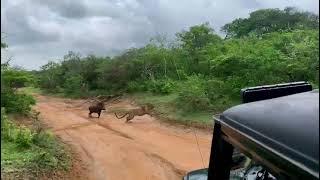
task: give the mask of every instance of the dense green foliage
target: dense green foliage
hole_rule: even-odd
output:
[[[1,65],[1,107],[5,107],[7,112],[10,113],[15,112],[13,113],[23,114],[25,115],[29,113],[31,109],[31,105],[35,105],[35,101],[32,96],[18,92],[17,89],[29,85],[34,82],[34,77],[28,72],[24,70],[10,67],[7,60],[7,62],[2,64]],[[6,44],[2,42],[1,44],[1,48],[7,48]]]
[[[251,13],[249,18],[236,20],[224,26],[223,30],[228,34],[228,38],[224,39],[217,35],[208,23],[194,26],[185,31],[177,33],[174,41],[170,42],[164,37],[156,37],[145,46],[140,48],[133,48],[116,57],[98,57],[91,55],[84,57],[72,52],[65,56],[62,62],[58,63],[51,62],[44,66],[38,74],[40,87],[48,91],[60,92],[70,96],[81,97],[97,94],[119,93],[126,92],[150,92],[163,95],[175,94],[174,104],[178,109],[186,111],[219,111],[239,100],[240,89],[244,87],[295,81],[308,81],[318,86],[317,76],[319,64],[319,43],[318,16],[308,12],[300,12],[293,8],[286,8],[285,10],[271,9],[259,10]]]
[[[23,114],[25,115],[29,113],[31,109],[31,105],[35,105],[35,101],[34,98],[30,95],[19,93],[17,89],[25,86],[33,82],[33,77],[28,72],[21,70],[16,69],[6,66],[2,65],[1,74],[1,107],[5,107],[7,112],[10,113],[16,113]]]
[[[70,158],[66,150],[53,135],[43,130],[38,119],[38,115],[34,116],[31,111],[31,106],[35,104],[35,99],[30,94],[20,91],[21,88],[35,83],[34,77],[31,73],[19,68],[13,68],[9,66],[8,60],[6,63],[1,64],[1,172],[1,176],[6,175],[10,176],[10,173],[26,174],[35,177],[43,172],[44,173],[57,169],[67,169],[70,165]],[[7,117],[6,113],[26,116],[33,120],[32,128],[19,125],[21,123],[15,123]],[[1,48],[8,48],[4,44],[1,44]]]
[[[47,170],[60,169],[67,169],[70,165],[70,158],[66,152],[63,146],[57,141],[53,135],[49,133],[42,130],[38,130],[32,129],[22,126],[18,126],[10,120],[8,118],[5,113],[5,109],[3,107],[1,110],[1,167],[4,173],[17,170],[22,171],[26,170],[29,174],[33,172],[39,173],[39,172],[46,172]]]
[[[295,29],[319,29],[319,16],[313,13],[309,12],[302,12],[295,8],[291,7],[288,7],[283,10],[275,9],[265,9],[259,10],[252,12],[248,18],[241,18],[234,20],[234,21],[223,26],[222,29],[227,35],[227,37],[240,37],[252,35],[261,35],[267,33],[273,32],[288,31]]]

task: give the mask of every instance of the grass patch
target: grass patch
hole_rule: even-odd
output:
[[[70,150],[66,147],[54,136],[49,132],[39,129],[31,129],[24,126],[18,125],[9,120],[5,113],[3,108],[1,111],[1,170],[4,175],[17,174],[25,174],[32,175],[32,177],[38,177],[47,173],[59,171],[67,171],[71,166],[71,161]]]
[[[54,97],[64,98],[69,97],[67,98],[71,98],[74,96],[66,95],[65,93],[58,91],[60,92],[53,92],[39,88],[29,86],[29,87],[18,88],[20,93],[32,95],[33,94],[39,94],[48,95]]]
[[[16,143],[14,142],[7,141],[1,140],[1,167],[4,172],[13,171],[25,168],[30,165],[30,164],[35,157],[36,155],[34,152],[34,148],[24,149],[18,148]]]
[[[21,88],[18,90],[22,93],[29,94],[34,94],[34,93],[38,94],[42,94],[43,92],[40,88],[32,87],[23,87],[25,88]]]
[[[176,107],[176,99],[178,96],[177,94],[161,95],[155,95],[151,93],[136,93],[132,95],[134,99],[138,104],[149,103],[153,104],[155,107],[155,111],[156,113],[161,119],[166,120],[169,122],[200,127],[211,128],[213,120],[212,119],[212,115],[215,113],[208,111],[186,112]]]

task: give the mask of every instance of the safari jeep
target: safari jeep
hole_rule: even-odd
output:
[[[291,83],[248,88],[242,90],[242,98],[243,104],[230,108],[217,117],[213,117],[215,121],[213,134],[209,167],[205,169],[196,170],[188,173],[183,179],[186,180],[225,180],[234,179],[257,180],[280,180],[295,179],[300,180],[319,179],[319,94],[318,90],[312,90],[311,85],[305,82]]]

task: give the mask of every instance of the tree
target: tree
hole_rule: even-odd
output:
[[[6,48],[7,46],[7,44],[2,42],[1,43],[1,48]]]
[[[11,58],[7,59],[4,63],[1,63],[1,70],[4,68],[8,67],[9,63],[11,60]],[[3,41],[3,37],[1,37],[1,49],[5,49],[9,46],[4,42]],[[3,61],[2,58],[1,61]]]
[[[108,57],[98,57],[94,55],[90,55],[82,59],[81,64],[82,68],[81,75],[85,84],[86,85],[87,85],[89,90],[93,90],[98,88],[98,81],[99,73],[98,69],[102,66],[105,61],[109,61],[111,59]]]
[[[29,73],[25,71],[15,69],[11,68],[9,68],[1,72],[2,77],[3,75],[3,86],[6,90],[9,89],[13,89],[13,90],[18,88],[25,87],[27,83],[31,83],[34,80],[32,75]]]
[[[2,35],[6,33],[2,32],[1,31],[2,36],[1,34],[1,49],[5,48],[9,47],[8,46],[4,41],[5,36]]]
[[[61,71],[60,64],[52,61],[49,61],[49,62],[41,67],[41,72],[40,72],[38,77],[39,79],[39,86],[43,88],[50,91],[56,91],[59,86],[63,81],[62,73]]]
[[[9,60],[5,63],[1,64],[1,107],[5,107],[7,112],[10,113],[16,113],[25,114],[29,113],[31,109],[31,105],[35,105],[35,101],[31,95],[27,95],[22,93],[19,93],[15,90],[18,88],[24,87],[29,83],[34,81],[34,77],[28,72],[22,69],[18,68],[13,68],[9,66]],[[1,48],[7,48],[7,45],[5,43],[1,42]]]
[[[196,73],[203,70],[199,70],[199,63],[203,58],[203,53],[205,53],[203,50],[205,47],[211,44],[217,44],[221,43],[221,38],[217,35],[214,33],[214,29],[209,26],[209,23],[204,23],[204,24],[193,26],[189,28],[189,31],[183,31],[177,34],[178,39],[181,44],[181,46],[185,51],[185,55],[186,53],[185,59],[189,60],[189,64],[188,65],[190,74],[191,73]]]
[[[275,9],[263,9],[252,12],[249,17],[244,19],[240,18],[233,21],[223,26],[221,29],[222,32],[226,33],[226,38],[235,37],[241,37],[251,35],[249,34],[260,36],[263,34],[273,32],[280,31],[284,31],[296,29],[319,29],[319,16],[313,13],[309,12],[304,12],[292,7],[288,7],[283,10]]]

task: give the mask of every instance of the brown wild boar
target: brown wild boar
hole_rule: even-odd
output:
[[[99,118],[102,110],[106,110],[105,107],[104,103],[103,102],[99,102],[94,105],[91,105],[89,108],[89,117],[93,117],[91,115],[92,113],[96,113],[98,114],[98,118]]]

